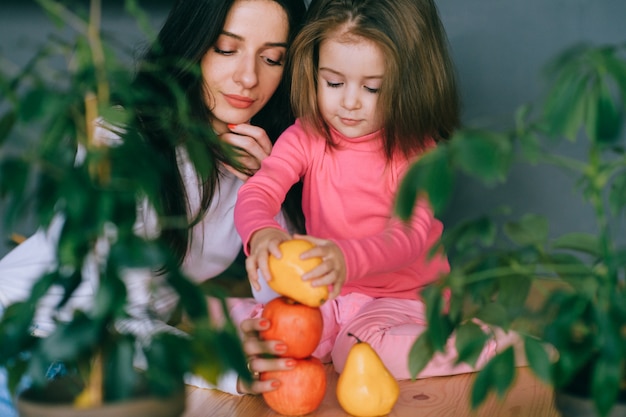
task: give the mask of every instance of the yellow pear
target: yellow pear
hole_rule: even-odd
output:
[[[328,299],[329,293],[327,286],[313,287],[310,281],[306,281],[302,279],[302,275],[319,265],[323,261],[319,257],[304,259],[300,259],[300,255],[314,247],[312,243],[302,239],[292,239],[281,243],[279,246],[281,253],[280,259],[270,255],[268,262],[271,278],[268,282],[269,287],[278,293],[310,307],[319,307]]]
[[[399,386],[396,380],[387,369],[374,349],[367,343],[362,341],[352,334],[347,335],[357,338],[357,343],[353,345],[348,355],[344,368],[339,377],[336,390],[337,398],[343,410],[354,416],[361,417],[371,417],[380,416],[390,413],[399,396]]]

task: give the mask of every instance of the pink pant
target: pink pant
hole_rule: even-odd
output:
[[[411,378],[408,366],[409,351],[418,337],[426,328],[425,306],[422,301],[390,298],[373,298],[362,294],[352,293],[327,302],[321,308],[324,321],[324,328],[321,341],[313,355],[325,362],[332,362],[337,372],[342,372],[348,354],[352,346],[357,341],[347,333],[355,334],[359,339],[370,344],[380,357],[387,368],[398,380]],[[506,335],[499,331],[495,340],[486,345],[474,368],[464,363],[455,365],[457,355],[454,345],[454,338],[450,338],[445,354],[438,352],[417,378],[424,378],[473,372],[480,368],[497,352],[515,342],[515,335],[511,333]],[[231,316],[237,325],[246,318],[260,317],[263,306],[250,299],[231,303]]]

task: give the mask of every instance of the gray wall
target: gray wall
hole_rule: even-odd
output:
[[[464,124],[476,126],[511,126],[514,112],[518,106],[539,99],[546,87],[541,71],[549,59],[566,48],[580,42],[597,44],[626,42],[626,1],[620,0],[438,0],[439,9],[447,31],[461,84]],[[515,166],[507,185],[487,189],[466,178],[461,178],[452,204],[443,221],[452,224],[462,217],[479,213],[502,204],[510,205],[516,214],[530,211],[545,215],[551,220],[550,226],[552,235],[570,231],[594,231],[595,225],[591,210],[574,192],[573,178],[560,171],[543,167]],[[582,142],[574,144],[568,143],[561,147],[562,152],[574,155],[584,155],[586,145]]]
[[[626,0],[438,0],[438,6],[448,34],[459,78],[462,95],[464,123],[472,125],[509,126],[516,107],[539,98],[544,86],[540,73],[547,60],[568,46],[584,41],[596,44],[626,42]],[[553,234],[576,228],[582,231],[592,231],[594,226],[590,211],[572,191],[573,183],[564,173],[543,168],[521,166],[514,169],[513,175],[506,186],[486,188],[466,178],[460,178],[453,204],[444,217],[445,222],[452,224],[462,217],[479,213],[501,204],[511,205],[518,213],[532,211],[547,215],[554,220],[551,225]],[[52,27],[46,18],[32,2],[20,2],[13,0],[0,0],[0,59],[23,64],[38,41],[45,38]],[[119,1],[106,0],[103,26],[131,44],[136,44],[143,38],[132,20],[124,15]],[[157,26],[164,16],[170,1],[143,2]],[[8,250],[5,238],[9,232],[0,228],[0,256]],[[15,231],[25,234],[32,233],[32,226],[27,222],[17,226]],[[583,144],[572,144],[567,151],[577,153],[584,151]]]

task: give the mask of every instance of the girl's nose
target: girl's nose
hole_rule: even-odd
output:
[[[342,99],[342,106],[347,109],[356,109],[360,107],[359,91],[359,87],[348,86],[344,89],[344,93]]]
[[[240,84],[245,88],[252,88],[257,84],[258,80],[256,62],[255,57],[243,57],[240,61],[236,70],[233,75],[233,79]]]

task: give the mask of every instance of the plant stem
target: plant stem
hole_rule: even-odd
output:
[[[90,18],[87,35],[88,35],[88,40],[91,48],[94,65],[96,69],[97,89],[97,95],[100,102],[105,104],[109,102],[110,95],[109,86],[106,77],[106,73],[104,65],[105,61],[103,49],[100,37],[101,7],[101,0],[92,0],[90,4]]]

